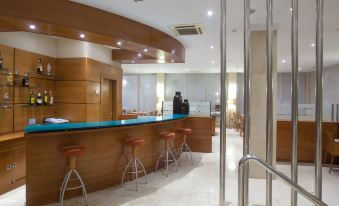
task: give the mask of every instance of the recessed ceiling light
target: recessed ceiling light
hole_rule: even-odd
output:
[[[188,68],[185,68],[185,71],[188,71]]]
[[[142,57],[142,54],[140,53],[138,53],[138,57]]]
[[[214,48],[213,44],[211,47],[210,45],[210,49],[214,49]]]
[[[286,63],[286,60],[284,59],[283,58],[282,63]]]
[[[135,62],[133,59],[132,61],[133,65]]]
[[[301,68],[300,66],[298,69],[299,71],[303,69]]]
[[[36,28],[37,27],[33,24],[29,25],[29,27],[30,29],[35,30]]]
[[[215,68],[212,68],[212,71],[215,71]]]
[[[214,12],[212,10],[208,10],[207,13],[207,15],[211,17],[212,15],[213,17]]]
[[[213,64],[216,62],[213,60],[210,62]]]
[[[289,11],[293,11],[292,7],[291,9],[290,7]]]
[[[171,62],[173,63],[174,61],[172,58]]]
[[[121,40],[120,42],[119,40],[117,43],[118,46],[121,46],[122,44]]]
[[[140,70],[137,68],[134,70],[137,72]]]
[[[313,43],[312,42],[311,47],[315,47],[315,44]]]
[[[85,34],[80,34],[80,38],[85,38]]]
[[[144,52],[148,52],[148,49],[146,48],[145,47]]]

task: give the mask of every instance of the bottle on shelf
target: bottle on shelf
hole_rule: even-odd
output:
[[[52,92],[50,89],[49,94],[49,104],[52,105],[54,104],[54,98],[52,94]]]
[[[7,81],[7,85],[9,86],[13,86],[13,80],[14,76],[13,75],[10,71],[7,75],[7,79],[6,77]]]
[[[8,92],[6,92],[3,97],[3,108],[8,108],[9,106],[9,96]]]
[[[30,90],[30,95],[29,104],[30,106],[34,106],[36,104],[36,100],[33,90]]]
[[[36,67],[37,73],[38,74],[40,74],[38,75],[43,74],[43,69],[42,60],[40,59],[38,59],[37,68]]]
[[[1,55],[1,50],[0,53],[0,69],[4,68],[3,67],[3,59]]]
[[[20,81],[20,77],[18,71],[16,71],[14,77],[14,85],[17,86],[19,85]]]
[[[43,105],[46,106],[47,106],[49,102],[49,98],[46,90],[44,91],[43,100]]]
[[[22,81],[22,86],[25,87],[29,87],[30,85],[30,83],[28,73],[25,73],[23,78]]]
[[[51,75],[52,73],[51,63],[49,59],[48,61],[47,68],[47,75]]]
[[[43,98],[40,92],[38,92],[38,95],[36,97],[36,104],[37,106],[41,106],[43,103]]]

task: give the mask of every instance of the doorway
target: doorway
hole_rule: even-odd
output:
[[[101,106],[101,111],[102,121],[109,121],[116,120],[117,118],[116,104],[117,102],[117,81],[109,78],[104,77],[102,80],[102,88],[101,101],[102,99]]]

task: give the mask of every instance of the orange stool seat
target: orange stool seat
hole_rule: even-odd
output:
[[[163,132],[159,134],[159,135],[161,139],[170,140],[175,139],[175,133],[171,132]]]
[[[71,146],[68,146],[60,148],[60,150],[61,154],[67,157],[78,156],[82,154],[83,154],[84,150],[84,147],[79,145],[75,145]]]
[[[192,129],[188,128],[180,128],[176,131],[186,134],[191,134],[192,133]]]
[[[145,141],[143,138],[137,138],[133,137],[135,138],[129,138],[125,140],[125,142],[128,146],[137,147],[135,146],[140,146],[144,145]]]

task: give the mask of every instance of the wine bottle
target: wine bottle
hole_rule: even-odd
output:
[[[54,98],[52,94],[52,92],[50,89],[49,93],[50,97],[49,95],[49,104],[52,105],[54,104]]]
[[[1,56],[1,50],[0,53],[0,69],[4,68],[3,67],[3,58]]]
[[[30,90],[30,95],[29,104],[30,106],[34,106],[36,103],[36,98],[35,98],[33,90]]]
[[[47,75],[51,75],[52,71],[50,60],[48,60],[47,69]]]
[[[13,86],[13,78],[14,78],[12,73],[10,72],[9,72],[6,79],[7,79],[7,85],[9,86]]]
[[[48,95],[46,90],[44,91],[43,100],[43,105],[47,106],[49,101],[48,100]]]
[[[20,77],[18,71],[16,71],[14,77],[14,85],[17,86],[19,85],[20,81]]]
[[[22,86],[25,87],[29,87],[30,85],[28,73],[25,73],[23,78],[22,81]]]
[[[41,106],[43,104],[43,100],[42,96],[40,92],[38,92],[38,94],[36,98],[36,104],[37,106]]]
[[[42,60],[40,59],[38,59],[37,68],[37,74],[42,74],[43,73],[43,69]]]

